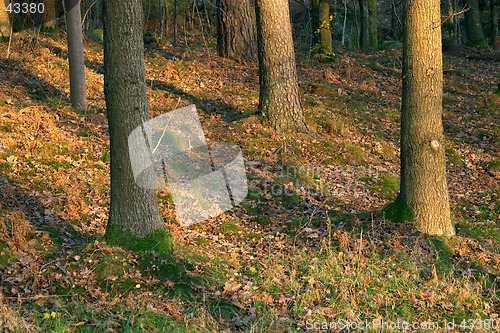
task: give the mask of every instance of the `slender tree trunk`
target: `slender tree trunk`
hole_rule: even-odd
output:
[[[289,13],[288,0],[255,0],[255,4],[257,20],[257,31],[260,87],[259,110],[272,127],[280,131],[291,129],[305,129],[306,126],[301,104],[297,77],[295,57]]]
[[[491,45],[493,49],[498,49],[498,5],[495,0],[490,0],[490,10],[491,30]]]
[[[369,16],[368,1],[366,0],[359,0],[360,16],[361,23],[360,40],[360,47],[364,49],[370,48],[369,47],[370,36],[369,31]]]
[[[174,10],[173,27],[174,39],[173,44],[174,46],[177,45],[178,41],[178,0],[174,0]]]
[[[401,190],[399,200],[409,208],[417,228],[428,234],[452,236],[455,232],[451,220],[446,176],[445,157],[445,145],[442,122],[442,66],[440,0],[405,0],[404,5],[403,77],[401,132]]]
[[[368,0],[369,22],[369,46],[375,49],[378,45],[377,28],[377,1],[375,0]]]
[[[55,28],[57,23],[56,20],[56,9],[55,0],[43,0],[44,8],[44,10],[42,14],[42,24],[44,27],[51,28]]]
[[[347,5],[347,0],[343,0],[344,4],[344,18],[343,22],[342,37],[342,44],[344,47],[345,43],[346,25],[347,19],[348,8]]]
[[[332,53],[332,43],[330,19],[330,0],[319,0],[319,17],[320,27],[319,31],[320,37],[320,44],[322,49],[327,53]]]
[[[468,9],[465,13],[466,33],[467,40],[470,45],[483,46],[487,46],[483,31],[481,23],[481,19],[478,0],[466,0],[466,2]]]
[[[330,0],[312,0],[312,27],[313,31],[314,41],[320,48],[320,54],[332,53],[332,39],[331,35],[330,14]]]
[[[454,37],[457,44],[457,45],[461,45],[461,37],[460,24],[460,20],[459,16],[454,14],[453,18],[454,28]],[[456,10],[458,5],[457,4],[457,0],[453,0],[453,4],[454,10]]]
[[[110,138],[111,176],[110,211],[106,234],[117,228],[127,230],[139,237],[143,237],[165,228],[164,224],[159,211],[156,193],[154,189],[146,189],[137,185],[134,179],[130,158],[128,137],[132,130],[149,120],[148,106],[146,93],[142,14],[142,7],[141,0],[104,0],[104,86]],[[151,180],[154,176],[152,168],[145,177]]]
[[[9,0],[0,0],[0,36],[9,37],[10,35],[11,28],[11,24],[12,24],[9,12],[5,11],[10,2]]]
[[[82,110],[86,110],[87,106],[85,74],[84,55],[83,40],[81,23],[80,0],[65,0],[67,34],[70,82],[70,97],[73,107]]]
[[[221,57],[225,57],[237,60],[242,59],[254,62],[257,58],[257,47],[254,34],[254,23],[252,19],[249,0],[217,0],[217,44],[218,52]]]

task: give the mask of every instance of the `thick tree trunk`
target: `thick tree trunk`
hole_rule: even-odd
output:
[[[368,1],[366,0],[359,0],[360,16],[361,23],[360,40],[360,47],[364,49],[370,48],[369,47],[369,41],[370,37],[369,32],[369,18]]]
[[[237,60],[242,59],[254,62],[257,58],[257,48],[254,33],[254,22],[252,18],[249,0],[218,0],[217,5],[218,9],[217,14],[217,44],[218,52],[221,57],[225,57]]]
[[[306,126],[301,104],[297,77],[295,57],[289,13],[288,0],[255,0],[255,4],[257,20],[257,31],[260,87],[259,110],[273,128],[282,131],[289,129],[305,129]]]
[[[377,30],[377,1],[375,0],[368,0],[369,23],[369,46],[375,49],[378,45]]]
[[[148,106],[146,92],[142,16],[142,7],[141,0],[104,0],[104,86],[110,138],[111,176],[110,211],[106,234],[117,228],[132,232],[135,236],[143,237],[165,228],[158,206],[156,193],[154,189],[146,189],[137,185],[134,179],[130,158],[128,138],[132,130],[149,120]],[[154,177],[151,169],[147,179]]]
[[[11,23],[12,23],[10,17],[9,13],[6,10],[6,9],[10,2],[9,0],[0,0],[0,36],[10,37]]]
[[[491,45],[493,49],[498,49],[498,5],[496,0],[490,0],[490,9],[491,31]]]
[[[445,159],[445,145],[442,122],[442,68],[440,0],[408,0],[404,2],[403,75],[402,107],[401,126],[401,186],[400,201],[408,207],[411,212],[417,228],[428,234],[452,236],[455,232],[451,220],[446,176]]]
[[[57,23],[56,20],[56,7],[55,0],[43,0],[44,8],[44,10],[42,14],[42,24],[44,27],[51,28],[55,28]]]
[[[85,79],[84,51],[83,44],[83,40],[81,23],[80,0],[65,0],[67,34],[70,82],[70,97],[73,107],[82,110],[86,110],[87,106]]]
[[[466,33],[467,40],[470,45],[482,46],[486,46],[486,42],[483,31],[481,23],[481,16],[479,8],[478,0],[466,0],[466,2],[468,9],[465,13],[465,17]]]

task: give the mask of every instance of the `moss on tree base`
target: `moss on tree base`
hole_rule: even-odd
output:
[[[384,208],[385,217],[390,220],[394,222],[398,222],[411,221],[413,220],[413,215],[410,209],[406,203],[402,201],[400,195],[398,195],[393,203],[389,204],[388,206]]]
[[[144,237],[139,237],[135,235],[129,230],[115,224],[107,226],[105,235],[105,239],[108,244],[112,246],[119,246],[128,250],[135,251],[135,252],[153,250],[159,253],[166,254],[171,253],[175,248],[175,244],[172,235],[165,229],[159,229]]]

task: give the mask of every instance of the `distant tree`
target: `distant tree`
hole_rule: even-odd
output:
[[[466,0],[467,9],[468,9],[465,13],[465,19],[466,35],[467,41],[470,45],[483,46],[487,45],[484,35],[481,23],[481,15],[478,0]]]
[[[11,21],[9,12],[6,11],[8,5],[9,5],[10,1],[8,0],[0,0],[0,36],[2,36],[9,37],[11,28]]]
[[[254,22],[251,13],[251,8],[249,0],[217,0],[217,48],[220,56],[235,59],[243,59],[253,61],[257,60],[257,48],[255,38]]]
[[[330,20],[330,0],[312,0],[312,11],[313,33],[315,42],[319,47],[321,53],[332,53],[332,42]]]
[[[493,49],[498,49],[498,0],[490,0],[490,10],[491,32],[491,45]]]
[[[257,23],[257,32],[260,86],[259,110],[270,125],[277,130],[302,129],[306,128],[305,120],[300,99],[296,68],[295,56],[289,12],[288,0],[255,0]]]
[[[368,1],[366,0],[359,0],[360,14],[361,25],[360,38],[360,47],[364,49],[370,48],[369,47],[370,34],[369,23],[369,14]]]
[[[43,26],[50,29],[51,28],[55,28],[57,24],[56,19],[56,5],[55,0],[43,0],[44,8],[44,10],[42,14],[42,26]]]
[[[142,17],[142,0],[104,0],[104,87],[110,138],[110,157],[111,161],[110,172],[111,181],[110,194],[110,213],[105,235],[108,242],[121,243],[120,239],[136,237],[142,238],[159,233],[165,233],[165,226],[159,211],[156,193],[155,189],[146,189],[135,183],[130,157],[128,139],[130,133],[137,127],[149,120],[149,116],[146,92]],[[147,170],[147,177],[154,177],[152,170]]]
[[[378,45],[378,40],[377,36],[378,32],[377,25],[377,0],[368,0],[369,30],[369,46],[375,49]]]
[[[403,68],[402,112],[401,117],[401,191],[392,208],[398,219],[414,219],[417,228],[428,234],[452,236],[455,232],[451,219],[446,176],[445,153],[445,143],[442,122],[442,64],[440,0],[404,0]]]
[[[65,0],[66,20],[69,65],[70,85],[70,97],[73,107],[82,110],[86,110],[87,106],[85,74],[84,55],[83,40],[81,23],[80,0]]]

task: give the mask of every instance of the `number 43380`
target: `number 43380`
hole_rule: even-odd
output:
[[[20,13],[24,14],[31,13],[31,14],[38,13],[43,13],[44,9],[44,4],[42,3],[34,3],[24,2],[22,3],[9,3],[9,4],[6,9],[7,12],[12,13],[18,14]]]

